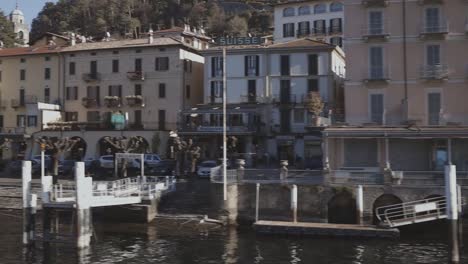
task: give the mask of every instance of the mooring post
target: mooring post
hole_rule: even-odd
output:
[[[446,165],[445,168],[445,185],[446,201],[447,207],[446,212],[448,220],[454,220],[454,221],[458,220],[458,213],[459,209],[457,203],[458,205],[458,195],[456,177],[456,166],[454,165]]]
[[[22,181],[23,215],[23,245],[30,245],[33,243],[35,228],[35,218],[37,202],[37,196],[34,194],[32,194],[31,185],[32,176],[31,169],[31,161],[23,161],[22,166]]]
[[[85,177],[85,169],[84,162],[76,162],[75,165],[76,198],[76,213],[77,219],[76,223],[77,227],[77,233],[76,240],[78,249],[82,249],[88,247],[90,244],[92,232],[91,213],[91,199],[93,195],[92,192],[92,178]]]
[[[457,185],[457,194],[458,210],[459,216],[463,215],[462,214],[463,209],[462,206],[463,206],[462,199],[462,192],[461,185]]]
[[[245,172],[245,165],[246,163],[244,159],[238,159],[237,162],[238,167],[237,172],[237,179],[239,183],[243,181]]]
[[[293,185],[291,191],[291,208],[293,216],[293,222],[296,223],[297,223],[297,215],[298,197],[298,192],[297,185]]]
[[[144,165],[144,154],[141,154],[140,168],[141,174],[141,176],[144,180],[144,168],[145,170]]]
[[[258,222],[259,218],[259,201],[260,189],[260,185],[258,182],[256,185],[256,203],[255,218],[255,222]]]
[[[45,151],[43,150],[41,150],[41,180],[45,175]],[[42,146],[41,147],[42,149]]]
[[[358,185],[356,189],[356,200],[357,220],[357,224],[363,225],[363,218],[364,204],[363,193],[363,189],[362,185]]]
[[[288,174],[288,170],[287,166],[289,165],[288,162],[288,160],[281,160],[280,165],[281,165],[280,174],[280,179],[282,183],[284,181],[287,180]]]

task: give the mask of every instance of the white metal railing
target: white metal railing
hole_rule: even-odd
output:
[[[362,28],[362,36],[365,38],[377,37],[381,37],[388,36],[389,34],[386,24],[382,23],[376,23],[374,24],[369,24]]]
[[[421,222],[429,221],[446,218],[446,201],[445,197],[434,197],[405,203],[383,206],[376,209],[376,216],[381,223],[390,227],[394,227],[406,225]]]

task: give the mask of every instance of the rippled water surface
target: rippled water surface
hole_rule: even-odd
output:
[[[97,241],[93,242],[90,249],[79,253],[65,245],[53,246],[46,253],[39,242],[36,249],[28,252],[21,245],[21,216],[18,212],[0,211],[0,264],[37,263],[62,263],[163,263],[167,264],[190,263],[206,264],[211,263],[276,263],[330,263],[337,264],[351,263],[355,264],[364,263],[369,264],[382,263],[401,264],[424,263],[449,263],[450,253],[449,239],[444,230],[435,231],[434,226],[428,226],[416,231],[404,231],[401,240],[366,240],[282,237],[257,235],[248,228],[243,228],[239,230],[226,228],[215,225],[201,225],[194,221],[159,219],[149,225],[137,224],[96,224]],[[460,247],[461,263],[468,263],[468,247]],[[464,241],[468,241],[468,226],[464,225]]]

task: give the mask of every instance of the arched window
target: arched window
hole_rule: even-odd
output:
[[[290,17],[295,15],[295,9],[292,7],[288,7],[290,8],[285,8],[283,11],[283,16],[286,17]]]
[[[343,4],[339,2],[335,2],[331,4],[330,7],[330,12],[338,12],[343,11]]]
[[[326,11],[326,5],[324,4],[318,4],[314,6],[314,13],[316,14],[325,13]]]
[[[21,31],[19,31],[18,34],[18,39],[23,40],[24,38],[24,33]]]
[[[298,13],[300,15],[309,15],[310,13],[310,7],[308,6],[301,6],[300,8],[299,6]]]

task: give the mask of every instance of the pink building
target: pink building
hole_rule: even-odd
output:
[[[344,44],[347,60],[347,74],[345,88],[345,103],[346,123],[326,129],[325,161],[332,170],[358,169],[372,175],[381,175],[385,172],[404,171],[404,175],[411,176],[410,171],[440,171],[447,162],[457,165],[457,170],[468,170],[468,105],[465,98],[468,92],[468,0],[416,0],[412,1],[362,0],[345,0]],[[439,173],[428,173],[438,178]]]

